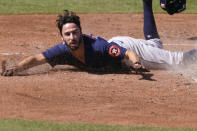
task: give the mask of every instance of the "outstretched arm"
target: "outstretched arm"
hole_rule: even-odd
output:
[[[5,65],[2,65],[2,71],[1,75],[4,76],[12,76],[17,74],[17,72],[20,72],[33,67],[46,63],[46,60],[44,56],[42,55],[44,54],[38,54],[33,56],[27,57],[27,58],[23,60],[14,67],[11,69],[6,70]],[[4,64],[5,64],[5,62],[1,63]]]

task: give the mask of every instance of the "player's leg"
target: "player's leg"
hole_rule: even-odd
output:
[[[143,65],[148,69],[155,69],[170,68],[179,66],[182,63],[183,59],[183,52],[173,52],[155,47],[154,44],[156,42],[153,42],[150,40],[135,39],[130,37],[124,36],[117,36],[119,37],[114,37],[109,40],[109,42],[114,42],[123,47],[129,50],[131,50],[137,53]],[[127,65],[131,65],[132,64],[125,61]],[[152,45],[154,46],[151,46]]]
[[[144,17],[144,35],[147,41],[146,44],[150,44],[150,46],[153,46],[159,48],[163,48],[163,46],[158,33],[157,30],[157,29],[154,16],[152,8],[152,0],[143,0]]]
[[[152,0],[143,0],[143,4],[144,16],[144,35],[146,39],[147,40],[157,38],[159,39],[159,34],[158,34],[156,25],[153,13],[152,6]]]
[[[197,49],[195,49],[185,52],[173,52],[166,50],[153,47],[147,46],[149,47],[144,48],[144,47],[141,47],[140,50],[138,49],[137,48],[138,52],[137,54],[140,56],[142,64],[148,69],[165,69],[180,68],[178,67],[183,68],[191,66],[193,64],[197,64]],[[144,44],[142,45],[144,46]],[[147,53],[148,52],[150,53]]]
[[[152,47],[148,45],[148,46],[145,44],[138,44],[138,46],[136,47],[132,47],[132,51],[134,49],[135,52],[140,56],[142,64],[143,65],[148,69],[168,69],[180,67],[188,67],[193,64],[197,64],[197,49],[195,49],[185,52],[173,52],[171,51],[158,48]]]

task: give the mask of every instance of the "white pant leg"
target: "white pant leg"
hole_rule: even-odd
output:
[[[135,39],[130,37],[124,36],[113,37],[107,42],[114,42],[127,49],[135,51],[139,56],[142,64],[147,68],[152,69],[170,68],[178,66],[182,62],[183,58],[183,52],[173,52],[162,49],[162,44],[160,40],[159,39],[145,40],[139,39]],[[129,64],[130,66],[130,63]]]
[[[142,42],[141,43],[145,43],[150,46],[160,48],[162,49],[163,48],[163,44],[161,40],[158,38],[154,38],[156,39],[144,40],[140,39]],[[143,41],[144,41],[145,42],[143,42]]]

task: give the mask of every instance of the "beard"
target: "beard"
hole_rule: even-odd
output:
[[[68,47],[73,51],[77,50],[80,46],[82,41],[82,35],[81,35],[78,41],[74,40],[71,41],[69,45],[67,44]]]

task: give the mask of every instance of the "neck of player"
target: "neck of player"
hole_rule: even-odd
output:
[[[82,40],[78,49],[73,51],[71,50],[72,55],[76,57],[78,60],[84,64],[86,64],[85,59],[84,45],[84,41]]]

